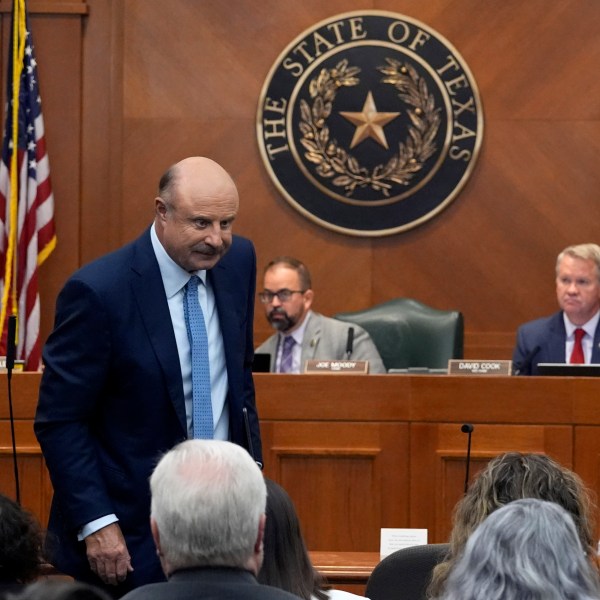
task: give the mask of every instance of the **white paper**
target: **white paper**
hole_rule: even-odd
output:
[[[382,528],[380,540],[380,554],[382,558],[397,550],[408,547],[427,544],[427,529],[403,528]]]

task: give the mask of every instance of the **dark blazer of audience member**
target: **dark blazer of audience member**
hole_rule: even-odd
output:
[[[444,593],[440,596],[440,600],[597,600],[600,596],[600,581],[597,570],[584,553],[578,533],[570,514],[556,503],[530,498],[511,502],[493,513],[481,523],[471,535],[461,556],[449,574]]]
[[[556,265],[556,293],[560,311],[552,315],[523,324],[518,328],[516,344],[513,354],[513,363],[516,375],[534,375],[538,373],[537,364],[542,363],[569,363],[574,343],[575,329],[582,328],[586,331],[582,341],[585,363],[600,363],[600,265],[600,246],[593,244],[582,244],[568,247],[558,255]]]
[[[469,537],[479,524],[497,509],[517,499],[534,498],[555,502],[564,508],[573,518],[584,552],[591,558],[595,553],[593,506],[590,493],[578,475],[544,454],[524,454],[517,452],[509,452],[495,457],[474,479],[467,492],[455,506],[448,554],[443,561],[434,568],[432,581],[428,589],[428,596],[435,598],[442,594],[448,574],[462,553]]]
[[[261,471],[245,450],[227,441],[194,439],[181,443],[162,457],[151,477],[151,528],[162,567],[169,581],[142,586],[125,595],[123,600],[199,600],[206,599],[265,600],[299,600],[294,596],[277,588],[259,584],[256,577],[262,565],[265,521],[266,487]]]
[[[266,522],[264,542],[264,561],[257,579],[262,583],[277,587],[297,595],[305,600],[349,600],[363,598],[344,591],[332,589],[325,579],[312,565],[301,531],[300,523],[293,502],[285,490],[272,480],[266,479],[267,489],[267,499]]]
[[[43,560],[42,555],[43,534],[36,518],[7,496],[0,494],[0,598],[6,592],[21,589],[23,585],[34,580],[39,576]]]

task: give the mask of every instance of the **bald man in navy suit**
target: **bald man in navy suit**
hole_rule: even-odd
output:
[[[513,357],[515,373],[521,375],[538,375],[538,363],[570,363],[575,343],[575,330],[583,329],[582,339],[583,359],[584,364],[600,363],[600,330],[598,326],[600,314],[600,246],[589,243],[568,247],[559,254],[556,265],[556,290],[558,303],[561,310],[553,315],[527,323],[519,327]]]
[[[199,296],[208,336],[213,438],[239,443],[261,463],[261,445],[251,369],[253,354],[253,320],[256,268],[255,252],[250,241],[231,234],[239,203],[237,188],[225,170],[210,159],[193,156],[174,165],[162,176],[154,203],[154,223],[136,241],[80,269],[68,280],[57,300],[55,327],[43,351],[44,365],[35,428],[55,489],[49,524],[51,560],[58,569],[74,577],[107,587],[117,597],[137,586],[164,579],[149,527],[149,477],[160,456],[193,433],[191,353],[183,307],[184,288],[192,275],[200,277]]]

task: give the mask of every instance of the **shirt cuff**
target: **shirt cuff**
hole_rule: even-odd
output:
[[[115,514],[111,514],[99,518],[92,521],[83,526],[79,531],[77,538],[79,542],[83,540],[90,535],[103,528],[113,523],[118,522],[118,519]]]

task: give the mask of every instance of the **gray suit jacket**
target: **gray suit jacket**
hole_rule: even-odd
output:
[[[369,360],[369,373],[386,373],[385,367],[374,343],[367,332],[358,325],[326,317],[316,312],[312,312],[306,327],[302,345],[301,360],[301,372],[305,363],[308,359],[341,360],[346,358],[346,349],[349,327],[354,327],[354,336],[353,351],[350,358],[354,360]],[[279,334],[274,334],[256,349],[256,353],[267,353],[271,355],[271,366],[270,371],[274,373]]]

